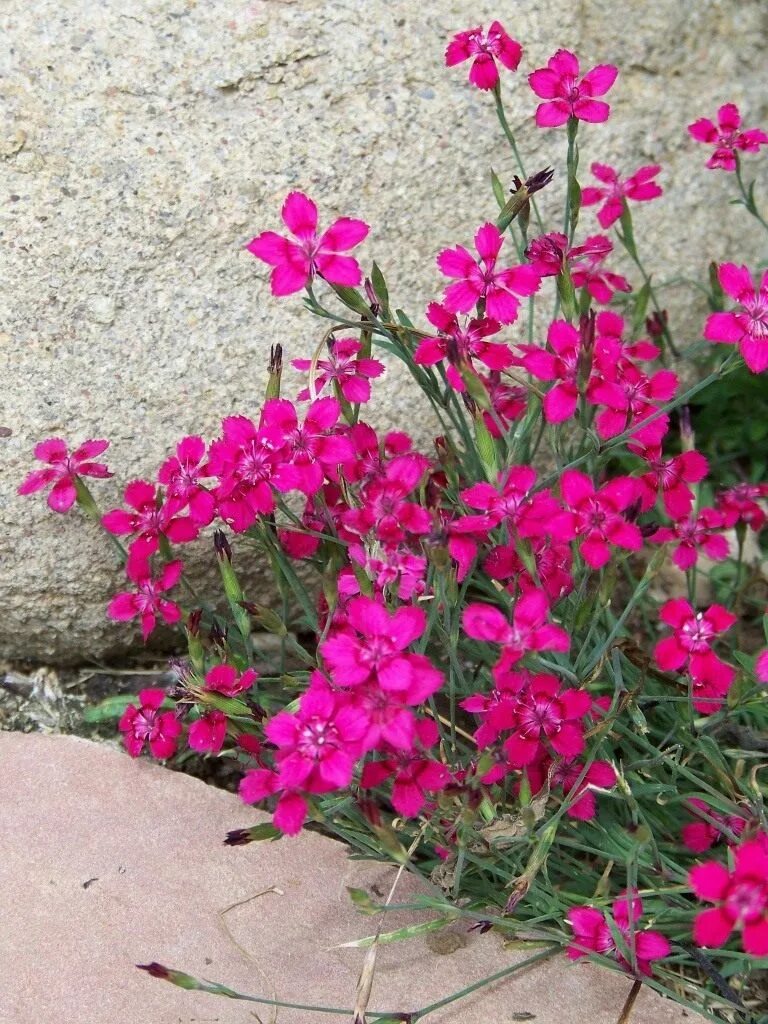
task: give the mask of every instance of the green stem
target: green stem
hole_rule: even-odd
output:
[[[735,167],[736,177],[742,197],[742,203],[750,214],[768,231],[768,223],[760,214],[755,204],[753,191],[754,182],[750,189],[747,189],[742,178],[740,157],[736,153],[736,165]]]
[[[571,116],[567,123],[567,185],[564,224],[563,232],[569,240],[569,247],[572,245],[580,206],[580,192],[576,178],[578,166],[578,151],[576,145],[576,139],[579,122],[576,117]]]
[[[506,117],[499,87],[498,84],[494,90],[494,95],[496,111],[499,122],[516,161],[520,175],[523,181],[527,180],[527,176],[517,144]],[[530,203],[540,232],[544,233],[544,227],[542,219],[539,213],[535,199],[531,198]]]

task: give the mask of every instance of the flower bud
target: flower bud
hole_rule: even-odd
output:
[[[224,559],[231,563],[232,559],[232,551],[226,536],[222,530],[215,530],[213,538],[216,554],[220,561]]]

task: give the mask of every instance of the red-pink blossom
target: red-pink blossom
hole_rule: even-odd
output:
[[[364,403],[370,400],[371,394],[370,380],[377,378],[384,372],[384,365],[378,360],[359,356],[361,345],[359,339],[347,337],[329,341],[328,346],[329,355],[327,359],[319,359],[316,364],[316,375],[314,379],[314,395],[309,386],[298,393],[297,400],[306,401],[317,396],[329,382],[337,387],[344,399],[351,403]],[[293,368],[305,372],[312,370],[312,359],[297,359],[292,362]]]
[[[535,270],[528,264],[497,270],[496,264],[504,237],[494,224],[487,223],[476,231],[475,244],[480,259],[475,259],[464,246],[442,250],[437,257],[438,267],[446,277],[459,279],[445,289],[444,304],[447,310],[456,313],[467,313],[483,299],[487,315],[501,324],[509,324],[517,319],[520,304],[519,296],[529,296],[538,290],[541,281]]]
[[[531,493],[536,480],[537,473],[531,466],[512,466],[499,474],[496,485],[485,482],[478,483],[459,492],[463,502],[470,507],[478,510],[480,514],[463,516],[452,523],[452,531],[459,534],[474,533],[485,534],[503,522],[523,537],[540,536],[546,529],[546,524],[559,507],[548,490]]]
[[[409,750],[398,750],[390,756],[374,761],[367,762],[362,772],[360,784],[362,788],[371,788],[379,785],[390,777],[394,777],[392,792],[392,805],[399,814],[405,817],[417,817],[427,800],[427,793],[439,791],[445,788],[451,780],[450,772],[444,764],[427,756],[425,750],[437,743],[439,734],[436,724],[430,719],[421,719],[416,724],[415,734],[416,746]]]
[[[755,675],[758,682],[764,683],[768,683],[768,649],[764,649],[757,657],[755,664]]]
[[[508,345],[486,341],[487,337],[498,332],[502,328],[498,322],[489,318],[480,318],[469,320],[465,327],[461,326],[456,315],[439,303],[430,303],[427,309],[427,318],[439,331],[438,337],[425,337],[419,344],[414,354],[414,362],[418,365],[433,365],[445,359],[449,364],[446,370],[447,379],[455,389],[462,392],[467,388],[461,374],[461,367],[466,366],[473,368],[472,359],[476,358],[491,370],[504,370],[513,363],[514,358]]]
[[[697,612],[689,602],[683,599],[674,599],[665,603],[659,611],[660,620],[674,629],[672,635],[660,641],[654,649],[654,660],[663,671],[679,671],[686,667],[694,681],[699,681],[698,699],[709,696],[711,691],[716,698],[722,696],[722,691],[727,692],[733,677],[733,669],[715,655],[712,648],[718,636],[731,628],[736,621],[736,617],[721,605],[713,604],[705,612]],[[701,707],[710,713],[716,709],[703,700]]]
[[[181,611],[178,605],[161,596],[176,585],[181,577],[182,569],[182,561],[172,561],[163,566],[158,576],[154,578],[148,559],[141,557],[129,557],[126,566],[126,574],[136,586],[135,590],[118,593],[109,604],[106,614],[115,621],[127,621],[137,617],[141,620],[142,632],[145,642],[155,627],[158,616],[167,624],[177,623],[181,617]]]
[[[756,532],[762,529],[766,522],[766,510],[758,503],[768,497],[768,483],[757,484],[743,483],[726,489],[718,494],[716,500],[716,507],[723,514],[726,526],[731,527],[741,522],[745,524]]]
[[[605,304],[610,302],[615,292],[630,292],[632,288],[628,280],[623,276],[608,270],[602,265],[613,250],[613,244],[604,236],[589,236],[581,246],[575,248],[579,251],[579,260],[572,266],[571,277],[574,288],[585,288],[588,294],[598,303]]]
[[[719,107],[717,114],[717,125],[707,118],[701,118],[688,126],[688,132],[698,142],[713,145],[716,149],[705,165],[712,169],[722,169],[729,172],[735,171],[737,164],[737,151],[746,152],[757,152],[762,145],[768,144],[768,134],[759,129],[741,130],[741,116],[737,106],[731,102]]]
[[[587,475],[577,470],[567,470],[562,475],[560,484],[563,501],[568,511],[561,513],[552,520],[551,529],[554,536],[564,539],[571,537],[581,538],[580,549],[584,561],[593,569],[601,568],[611,559],[611,546],[633,551],[640,550],[643,545],[642,535],[637,525],[627,520],[622,514],[637,498],[636,482],[628,477],[617,477],[598,489]]]
[[[303,423],[299,423],[295,407],[288,400],[270,399],[264,404],[261,421],[261,429],[276,430],[290,447],[290,456],[279,465],[273,479],[274,486],[283,491],[297,489],[309,496],[319,491],[326,476],[335,474],[339,465],[354,458],[354,450],[350,440],[335,429],[341,413],[341,405],[334,397],[324,397],[313,401],[306,411]]]
[[[205,688],[222,694],[228,697],[235,697],[251,688],[259,677],[259,673],[253,669],[248,669],[240,674],[234,666],[224,664],[214,666],[208,671],[205,677]]]
[[[299,291],[310,283],[316,273],[332,284],[349,287],[358,286],[363,278],[356,259],[342,254],[353,248],[363,241],[369,232],[369,226],[363,221],[344,217],[337,220],[322,234],[318,234],[318,217],[316,204],[302,192],[291,192],[283,203],[281,215],[286,226],[298,242],[268,230],[254,238],[246,248],[259,259],[273,267],[270,277],[272,295],[283,296]]]
[[[428,533],[431,527],[431,520],[428,512],[420,503],[408,499],[422,479],[428,464],[425,458],[414,453],[408,453],[391,459],[384,467],[383,471],[360,489],[361,505],[343,512],[341,520],[346,529],[361,537],[373,531],[380,540],[387,544],[396,544],[406,539],[409,534],[420,536]]]
[[[662,189],[654,179],[661,169],[660,165],[646,165],[640,168],[629,178],[621,180],[617,171],[611,166],[595,162],[591,166],[592,175],[604,184],[600,186],[589,186],[582,189],[581,198],[582,206],[590,206],[599,203],[603,204],[596,215],[603,230],[607,230],[622,216],[624,200],[649,201],[662,195]]]
[[[272,483],[278,469],[288,457],[288,443],[282,431],[276,427],[259,427],[250,419],[244,416],[229,416],[222,421],[223,436],[211,444],[209,452],[209,473],[218,479],[215,494],[219,515],[235,532],[243,532],[253,525],[258,516],[266,515],[274,511],[276,503]]]
[[[178,737],[183,729],[181,724],[173,711],[160,711],[161,706],[166,696],[162,689],[145,689],[139,692],[139,706],[128,705],[119,722],[119,728],[123,735],[124,744],[131,757],[138,757],[147,743],[153,757],[164,759],[170,757],[176,752]]]
[[[173,543],[186,543],[196,539],[199,532],[198,526],[191,517],[179,515],[186,503],[181,499],[164,498],[161,491],[154,484],[140,480],[134,480],[125,487],[124,499],[131,511],[116,508],[102,516],[101,523],[107,531],[116,535],[135,535],[130,548],[140,555],[148,556],[157,551],[162,537]]]
[[[669,942],[660,932],[638,929],[637,925],[643,913],[643,903],[636,894],[625,892],[612,904],[612,921],[621,936],[623,948],[618,949],[604,911],[591,907],[577,907],[570,910],[566,917],[574,932],[574,943],[567,948],[567,956],[573,960],[586,956],[591,952],[612,956],[625,971],[634,972],[633,963],[639,973],[648,976],[652,975],[652,961],[668,956],[672,950]]]
[[[523,657],[527,651],[550,650],[564,652],[570,648],[570,638],[562,628],[547,621],[549,608],[546,596],[541,591],[533,590],[521,596],[515,606],[511,622],[499,608],[483,603],[474,603],[467,606],[462,619],[464,632],[473,639],[502,645],[505,663],[513,663]]]
[[[580,78],[580,67],[578,58],[568,50],[560,49],[548,60],[546,68],[537,69],[528,76],[530,87],[536,95],[547,101],[538,105],[535,116],[537,125],[541,127],[555,127],[563,125],[571,118],[596,123],[607,121],[610,113],[609,104],[595,98],[606,94],[614,83],[619,70],[613,65],[597,65]]]
[[[698,452],[693,450],[665,459],[659,445],[643,445],[631,444],[627,446],[648,464],[648,470],[637,478],[642,511],[647,511],[655,507],[660,491],[666,513],[674,519],[680,520],[689,516],[693,504],[694,494],[688,484],[697,483],[704,479],[708,472],[708,463],[705,457]]]
[[[573,416],[576,411],[579,397],[579,375],[583,368],[583,353],[579,331],[565,320],[556,320],[550,324],[547,335],[548,351],[538,346],[528,345],[519,346],[523,353],[522,364],[528,372],[538,379],[557,382],[545,395],[543,401],[543,410],[546,420],[551,423],[561,423]]]
[[[694,853],[703,853],[715,844],[732,836],[739,837],[747,824],[743,817],[719,813],[703,800],[695,797],[689,797],[685,804],[699,815],[699,819],[684,826],[681,830],[681,837],[684,845]]]
[[[409,646],[421,636],[426,626],[426,615],[421,608],[403,605],[390,614],[380,602],[365,596],[359,596],[349,602],[346,612],[347,626],[334,631],[321,646],[320,652],[331,674],[333,682],[340,686],[357,686],[374,679],[382,690],[407,695],[413,688],[423,692],[425,687],[432,693],[441,685],[443,677],[424,655],[406,653]]]
[[[575,758],[583,752],[585,744],[582,720],[591,708],[591,698],[585,690],[561,689],[561,682],[553,675],[536,675],[531,680],[514,706],[514,721],[510,725],[512,733],[504,743],[504,751],[511,765],[518,768],[531,764],[544,749],[550,748],[563,758]]]
[[[746,365],[753,373],[761,373],[768,368],[768,270],[763,273],[758,287],[754,286],[750,270],[745,266],[726,263],[718,267],[718,277],[724,292],[739,304],[740,308],[727,312],[719,312],[709,315],[704,328],[704,338],[710,341],[729,344],[737,344]]]
[[[609,762],[596,760],[589,765],[580,783],[578,781],[584,770],[584,763],[576,758],[561,758],[554,762],[551,778],[552,784],[561,786],[564,794],[569,797],[566,815],[576,820],[585,821],[595,819],[597,812],[597,805],[595,791],[605,791],[615,787],[617,780],[616,772]]]
[[[227,719],[223,712],[214,709],[204,714],[189,726],[188,741],[190,748],[200,753],[218,753],[222,748],[226,735]]]
[[[180,502],[182,507],[188,505],[190,517],[199,528],[211,524],[216,510],[215,496],[203,486],[201,480],[209,476],[208,466],[204,461],[206,453],[206,444],[201,436],[187,436],[180,441],[176,448],[176,454],[165,461],[158,472],[158,481],[165,486],[168,498]]]
[[[699,913],[695,919],[693,937],[698,946],[719,947],[725,944],[734,930],[739,930],[744,951],[754,956],[768,956],[768,851],[759,841],[749,841],[733,849],[735,865],[732,871],[719,862],[709,862],[695,866],[689,874],[689,883],[698,899],[716,904],[714,908]]]
[[[598,435],[605,440],[630,430],[634,441],[647,445],[658,445],[668,429],[668,418],[666,414],[654,415],[658,409],[657,403],[671,400],[677,391],[678,377],[673,371],[660,370],[649,376],[632,363],[626,363],[614,366],[612,376],[603,376],[590,382],[589,391],[589,400],[604,407],[596,417],[595,425]],[[644,422],[653,416],[649,423]]]
[[[692,513],[686,518],[677,520],[672,526],[659,528],[651,537],[651,541],[658,543],[676,543],[672,558],[675,564],[684,571],[691,569],[703,552],[711,561],[721,561],[729,557],[730,547],[727,539],[721,532],[727,524],[723,513],[715,509],[708,507],[702,509],[698,514]]]
[[[78,477],[87,476],[104,479],[113,476],[106,465],[92,460],[109,448],[109,440],[87,440],[70,454],[64,439],[50,438],[37,444],[34,449],[35,459],[48,464],[46,469],[32,471],[17,488],[18,495],[27,495],[52,485],[47,501],[48,505],[54,512],[66,513],[76,501],[76,481]]]
[[[445,64],[450,68],[471,58],[472,62],[469,74],[469,81],[482,90],[493,89],[499,84],[499,76],[496,60],[511,71],[516,71],[522,56],[522,48],[519,43],[508,35],[499,21],[493,21],[486,34],[481,26],[457,33],[450,42],[445,53]]]

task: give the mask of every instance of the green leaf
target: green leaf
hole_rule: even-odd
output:
[[[351,887],[347,887],[347,891],[353,904],[357,910],[366,915],[375,915],[382,912],[382,908],[374,904],[369,894],[363,889]]]
[[[355,289],[338,285],[332,285],[333,290],[342,302],[349,308],[367,318],[370,316],[370,310],[366,302]]]
[[[635,338],[639,337],[644,327],[651,288],[650,281],[647,281],[636,294],[634,304],[631,327],[631,337]]]
[[[387,286],[381,270],[376,262],[372,262],[371,281],[376,295],[385,311],[389,308],[389,295]]]
[[[394,931],[368,936],[364,938],[340,944],[334,948],[356,948],[363,949],[371,947],[376,943],[385,944],[404,940],[432,932],[443,928],[450,923],[451,918],[440,918],[431,921],[423,922],[419,924],[403,927]]]
[[[82,716],[84,721],[91,724],[114,720],[121,717],[127,706],[138,701],[137,695],[127,694],[122,694],[106,698],[97,705],[85,708]]]

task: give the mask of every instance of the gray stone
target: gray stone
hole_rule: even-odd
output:
[[[244,0],[68,1],[5,0],[2,11],[2,94],[6,120],[0,140],[4,291],[0,303],[3,386],[0,422],[14,433],[0,440],[0,597],[0,652],[10,657],[75,662],[114,653],[137,635],[105,623],[104,607],[121,580],[95,527],[48,515],[43,500],[17,500],[15,486],[29,468],[34,441],[53,434],[76,440],[107,435],[120,482],[150,473],[184,432],[215,433],[222,414],[257,411],[270,343],[282,342],[288,361],[314,349],[320,330],[293,300],[273,301],[264,269],[242,247],[257,231],[277,227],[280,201],[291,188],[303,188],[319,200],[324,221],[340,213],[366,218],[373,230],[360,253],[384,267],[396,300],[417,318],[442,285],[433,257],[446,244],[469,241],[476,225],[494,213],[487,168],[509,181],[516,169],[495,125],[491,99],[466,85],[467,67],[443,68],[444,45],[454,31],[499,15],[526,49],[520,75],[503,77],[510,115],[529,169],[564,163],[564,132],[538,132],[529,121],[535,102],[523,76],[563,44],[579,52],[586,63],[612,60],[621,67],[610,123],[583,131],[582,166],[597,158],[631,169],[654,159],[663,164],[666,199],[637,212],[648,231],[646,254],[662,278],[704,273],[704,259],[756,260],[756,250],[745,237],[746,213],[724,205],[735,187],[732,177],[704,170],[705,151],[688,140],[684,125],[730,99],[741,103],[750,126],[764,117],[765,4],[760,0],[657,0],[641,5],[603,0],[582,4],[500,6],[487,0]],[[374,416],[380,426],[413,426],[415,396],[400,366],[391,366]],[[704,315],[674,290],[666,296],[681,335],[694,340]],[[562,175],[540,202],[553,227],[562,220]],[[98,488],[108,508],[119,499],[118,478]],[[421,441],[428,443],[429,423],[420,413]]]
[[[229,848],[221,842],[227,830],[267,820],[230,794],[107,747],[71,737],[0,733],[0,872],[4,917],[0,935],[0,1024],[107,1024],[174,1024],[217,1020],[221,1024],[313,1024],[348,1024],[353,1014],[316,1014],[261,1006],[178,989],[136,970],[134,964],[152,961],[268,999],[352,1009],[364,952],[341,945],[374,933],[379,918],[359,915],[352,905],[345,887],[365,888],[377,902],[390,888],[395,870],[385,865],[349,860],[344,845],[311,833],[276,843]],[[571,965],[560,956],[486,988],[425,1018],[432,1024],[508,1024],[523,1019],[542,1024],[615,1024],[631,986],[627,977],[585,964]],[[524,959],[525,954],[503,950],[498,937],[461,930],[380,946],[369,1009],[414,1011]],[[644,988],[631,1015],[632,1024],[695,1024],[702,1019]],[[418,915],[390,912],[385,919],[385,931],[419,920]],[[420,886],[407,875],[396,891],[396,900],[406,903]]]

